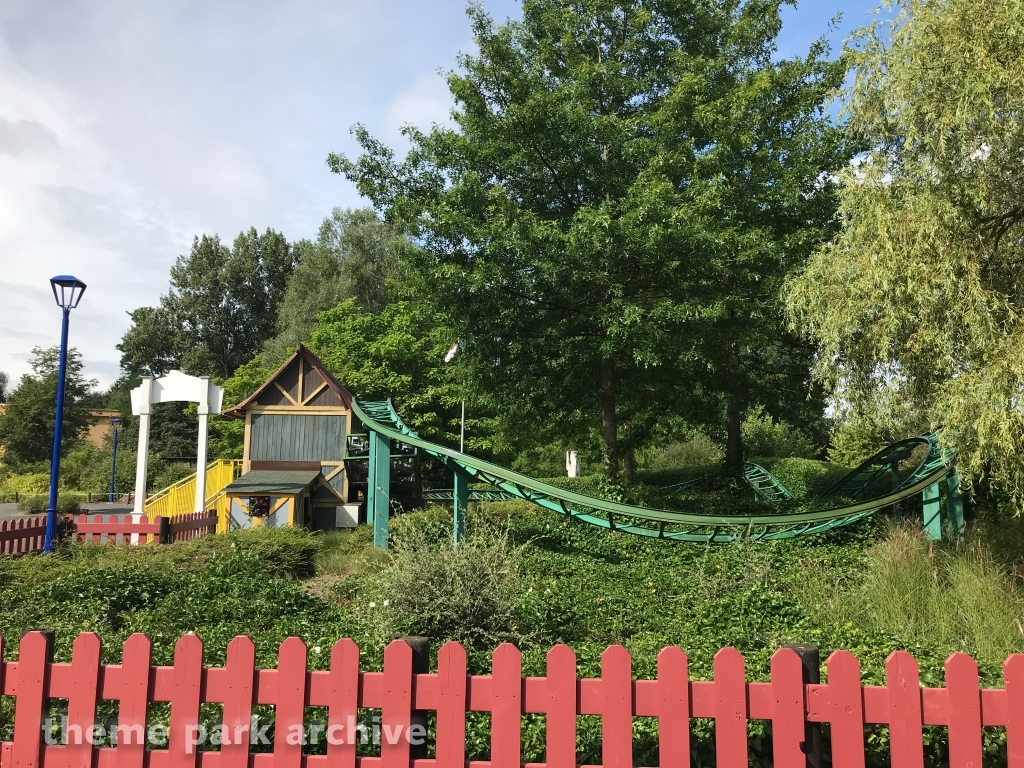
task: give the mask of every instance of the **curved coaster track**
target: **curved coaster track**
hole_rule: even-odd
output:
[[[369,432],[371,457],[367,497],[368,520],[375,520],[375,544],[386,547],[389,487],[388,459],[393,443],[408,445],[439,461],[453,471],[456,486],[452,492],[425,492],[425,499],[454,501],[456,539],[464,528],[465,505],[470,498],[469,482],[488,484],[494,490],[473,493],[473,497],[493,500],[519,498],[553,511],[608,530],[677,541],[725,543],[737,540],[771,541],[824,532],[855,522],[886,508],[922,495],[924,502],[925,526],[932,538],[941,537],[940,484],[945,485],[946,509],[954,536],[963,528],[962,508],[951,454],[941,448],[936,435],[929,434],[892,443],[835,484],[825,496],[841,499],[843,504],[816,510],[786,510],[795,498],[765,468],[747,463],[743,476],[769,508],[764,514],[720,515],[698,514],[639,507],[593,497],[567,490],[422,439],[403,422],[389,401],[353,401],[353,411]],[[694,480],[676,487],[697,484]]]

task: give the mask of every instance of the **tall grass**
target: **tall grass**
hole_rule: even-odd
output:
[[[819,621],[853,625],[873,633],[895,636],[907,644],[943,645],[951,649],[971,652],[978,660],[998,664],[1011,653],[1024,651],[1024,592],[1019,578],[1015,548],[993,546],[993,539],[1002,539],[997,529],[978,527],[970,532],[965,542],[955,545],[929,542],[920,526],[903,523],[888,525],[882,540],[864,553],[865,570],[861,579],[838,579],[825,567],[808,570],[803,598],[810,611]]]

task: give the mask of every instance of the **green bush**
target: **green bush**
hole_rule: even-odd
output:
[[[45,493],[48,489],[50,476],[48,472],[36,472],[25,474],[11,474],[6,477],[0,489],[5,496],[17,493],[21,495]]]
[[[38,514],[45,513],[48,508],[49,497],[46,495],[36,495],[22,499],[17,506],[19,511],[29,514]],[[57,511],[63,514],[72,514],[80,512],[80,498],[69,494],[59,494],[57,502]]]
[[[824,495],[827,490],[851,470],[846,467],[817,460],[798,458],[785,458],[783,459],[753,459],[757,463],[761,463],[788,490],[799,500],[818,498]]]
[[[714,464],[710,465],[695,465],[682,468],[637,472],[637,482],[656,488],[662,488],[690,481],[716,472],[722,469],[721,465]]]
[[[784,422],[776,421],[759,406],[750,411],[741,426],[744,449],[747,456],[817,458],[821,453],[821,448],[813,443],[810,437],[798,429]]]
[[[685,440],[674,442],[658,448],[653,451],[646,461],[646,469],[653,472],[679,469],[697,466],[701,467],[720,464],[724,459],[724,449],[705,434],[697,432],[689,436]]]
[[[456,546],[451,537],[450,522],[435,522],[403,525],[396,529],[389,559],[377,579],[379,597],[366,606],[370,617],[385,638],[408,634],[426,635],[439,644],[446,640],[458,640],[468,647],[488,649],[499,642],[520,639],[519,615],[526,588],[522,566],[522,549],[512,544],[505,532],[488,527],[478,528]]]

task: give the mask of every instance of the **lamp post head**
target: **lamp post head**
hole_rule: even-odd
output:
[[[118,417],[111,417],[110,420],[111,425],[116,429],[118,425],[120,425],[122,420]]]
[[[86,288],[85,283],[70,275],[58,275],[50,280],[56,303],[65,311],[76,308]]]

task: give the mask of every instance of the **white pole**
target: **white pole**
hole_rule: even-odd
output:
[[[465,399],[462,402],[461,428],[460,431],[460,453],[464,453],[465,425]]]
[[[153,379],[152,377],[143,377],[140,387],[133,391],[133,413],[138,416],[139,426],[137,461],[134,504],[133,509],[133,522],[140,523],[143,515],[146,495],[148,460],[148,449]]]
[[[208,433],[208,422],[210,409],[209,402],[209,389],[210,383],[208,377],[202,377],[202,384],[199,391],[198,410],[198,432],[196,478],[195,503],[195,512],[204,512],[206,495],[206,476]]]
[[[131,392],[133,412],[139,419],[139,428],[135,493],[132,516],[133,523],[140,523],[145,510],[145,502],[147,486],[148,454],[149,433],[152,402],[153,377],[143,377],[141,385]],[[131,542],[134,546],[139,543],[139,534],[131,534]]]

